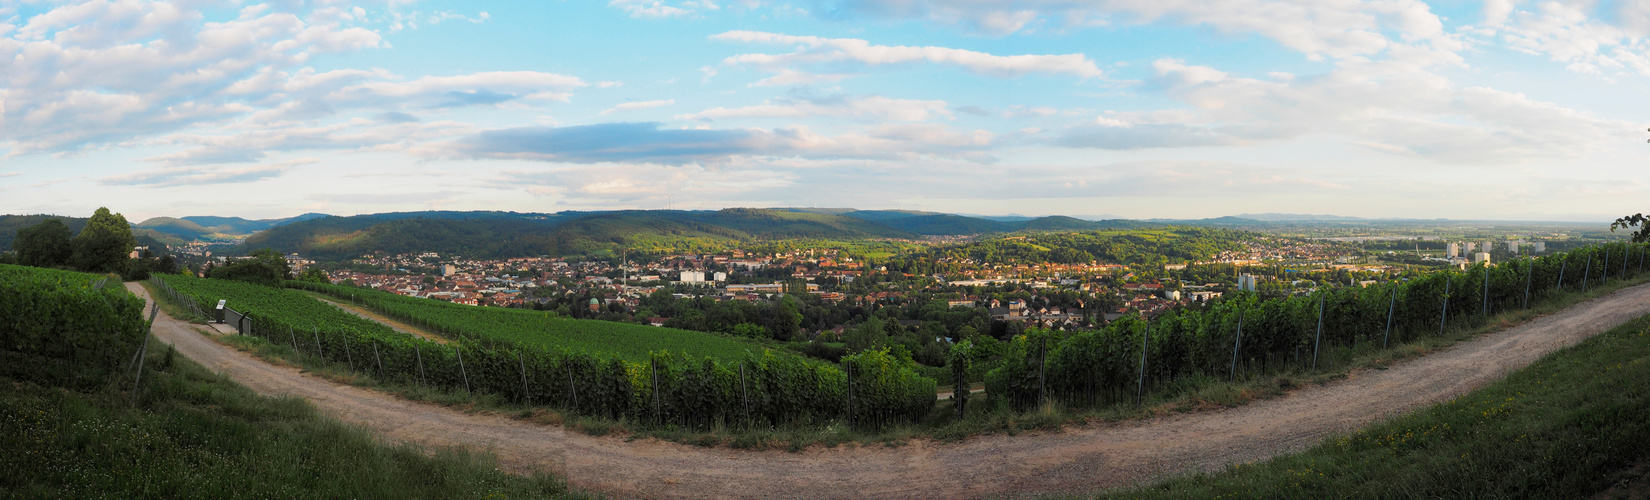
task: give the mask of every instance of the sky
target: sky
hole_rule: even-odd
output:
[[[1650,147],[1650,1],[1176,0],[912,0],[312,1],[96,1],[0,0],[0,212],[85,216],[104,205],[137,222],[151,217],[201,215],[277,218],[312,212],[340,215],[423,210],[719,209],[729,207],[841,207],[1104,218],[1198,218],[1269,212],[1417,218],[1600,221],[1647,210]]]

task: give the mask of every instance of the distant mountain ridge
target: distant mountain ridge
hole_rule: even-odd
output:
[[[315,213],[307,213],[299,216],[277,219],[251,220],[238,217],[192,216],[178,218],[168,217],[155,217],[133,225],[136,228],[149,229],[161,234],[172,236],[185,241],[200,240],[229,239],[246,236],[284,224],[328,217],[330,215]]]
[[[896,210],[861,210],[838,208],[734,208],[715,211],[650,210],[540,213],[494,212],[409,212],[316,218],[277,226],[249,237],[242,246],[243,251],[266,247],[323,259],[343,259],[376,252],[399,253],[432,252],[489,258],[541,255],[604,255],[626,250],[633,252],[686,252],[715,249],[741,243],[789,239],[859,240],[884,238],[913,239],[925,236],[997,234],[1024,231],[1077,231],[1139,227],[1148,224],[1134,221],[1089,221],[1063,216],[1040,217],[1021,221],[1001,221],[932,212]]]

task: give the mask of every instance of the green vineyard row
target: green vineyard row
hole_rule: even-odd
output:
[[[53,385],[85,388],[103,383],[125,370],[147,332],[147,321],[142,317],[144,301],[126,291],[119,280],[93,274],[0,264],[0,335],[0,372],[10,377]]]
[[[845,357],[842,368],[768,350],[725,359],[656,350],[639,363],[617,356],[490,337],[459,335],[447,346],[378,326],[361,327],[361,319],[326,305],[323,313],[310,308],[319,302],[296,291],[175,275],[156,275],[157,282],[206,308],[222,298],[251,319],[251,334],[354,370],[408,383],[495,395],[524,404],[556,407],[580,414],[627,418],[637,422],[697,426],[825,422],[843,419],[858,425],[913,421],[927,416],[936,402],[935,381],[918,376],[909,364],[881,350]],[[624,332],[616,332],[614,341],[623,342]]]
[[[763,346],[749,341],[710,333],[617,322],[563,318],[548,312],[494,307],[475,307],[428,299],[414,298],[376,290],[289,280],[286,286],[320,293],[359,305],[392,318],[410,323],[446,336],[497,340],[552,349],[565,348],[572,351],[615,356],[630,362],[643,362],[650,359],[650,353],[661,350],[726,360],[742,359],[764,350]]]
[[[1006,398],[1022,408],[1055,398],[1073,407],[1134,401],[1152,387],[1173,387],[1177,381],[1193,377],[1220,378],[1278,373],[1291,368],[1316,371],[1320,360],[1346,359],[1335,354],[1356,345],[1387,345],[1442,335],[1446,327],[1473,324],[1498,311],[1527,308],[1553,298],[1559,290],[1597,287],[1607,279],[1626,279],[1644,272],[1647,245],[1620,243],[1583,248],[1562,254],[1514,260],[1493,267],[1479,265],[1462,272],[1448,271],[1376,286],[1326,289],[1307,295],[1264,300],[1252,293],[1239,293],[1201,310],[1191,309],[1170,312],[1148,322],[1125,318],[1104,328],[1061,337],[1040,330],[1012,339],[1002,364],[985,376],[988,396]]]

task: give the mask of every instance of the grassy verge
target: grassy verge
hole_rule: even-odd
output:
[[[1626,287],[1650,282],[1649,276],[1595,286],[1584,293],[1576,291],[1561,292],[1530,309],[1499,312],[1483,319],[1453,325],[1441,336],[1394,340],[1392,347],[1383,349],[1378,342],[1324,348],[1324,368],[1314,373],[1301,369],[1253,375],[1240,374],[1236,380],[1219,377],[1185,377],[1168,386],[1152,389],[1141,404],[1123,404],[1071,409],[1054,402],[1030,411],[1016,411],[1003,404],[985,400],[983,393],[973,395],[963,418],[955,417],[954,402],[941,399],[925,421],[876,429],[853,429],[841,423],[746,428],[723,426],[706,429],[660,427],[619,419],[565,415],[553,409],[526,407],[489,395],[474,396],[460,391],[437,391],[419,386],[379,381],[370,375],[346,370],[344,365],[297,353],[287,347],[250,337],[222,336],[219,340],[269,360],[299,367],[339,382],[367,386],[414,400],[556,425],[595,435],[617,435],[632,438],[650,437],[688,444],[742,448],[800,450],[814,445],[835,446],[845,443],[897,446],[915,438],[954,441],[987,434],[1015,435],[1025,432],[1057,432],[1066,427],[1153,417],[1180,412],[1217,410],[1282,395],[1302,386],[1326,383],[1344,378],[1354,369],[1383,369],[1403,360],[1424,355],[1484,334],[1503,330]]]
[[[137,282],[142,286],[161,308],[164,313],[171,317],[180,319],[197,324],[207,324],[207,318],[194,315],[191,310],[183,306],[174,300],[162,290],[148,280],[142,280]]]
[[[1650,464],[1650,418],[1644,417],[1650,409],[1650,315],[1551,355],[1495,384],[1423,410],[1370,426],[1349,435],[1330,439],[1307,451],[1254,464],[1237,465],[1219,473],[1180,477],[1147,487],[1103,493],[1102,498],[1258,498],[1395,497],[1418,498],[1584,498],[1604,491],[1604,498],[1646,491],[1646,464]]]
[[[38,498],[147,497],[184,498],[550,498],[576,496],[557,478],[546,475],[520,477],[498,471],[490,457],[456,449],[428,449],[380,444],[368,432],[325,418],[301,398],[265,398],[164,348],[156,348],[148,360],[137,402],[121,387],[110,386],[97,392],[78,392],[0,378],[0,471],[0,497]]]

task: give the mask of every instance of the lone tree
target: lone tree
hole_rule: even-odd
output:
[[[19,230],[12,246],[17,254],[18,263],[22,265],[41,267],[56,267],[68,265],[73,255],[72,232],[60,219],[48,219],[36,225]]]
[[[77,267],[89,272],[103,273],[123,271],[134,245],[134,239],[129,222],[121,214],[111,213],[107,207],[98,209],[88,221],[86,226],[73,241],[73,259]]]
[[[1623,228],[1630,229],[1636,226],[1639,230],[1629,233],[1633,242],[1638,243],[1650,242],[1650,218],[1641,213],[1628,216],[1619,218],[1611,224],[1611,231],[1613,232],[1618,228]]]

